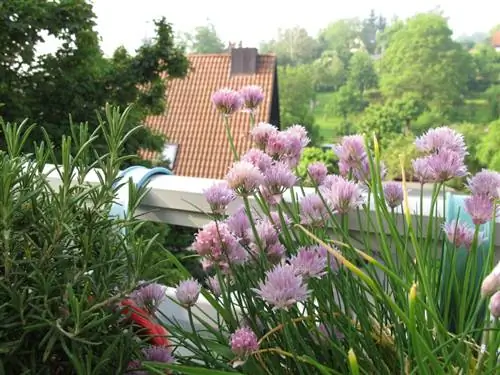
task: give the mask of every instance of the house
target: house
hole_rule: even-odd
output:
[[[491,41],[492,43],[493,49],[494,47],[497,52],[500,52],[500,30],[493,33]]]
[[[247,85],[259,85],[264,89],[265,99],[256,113],[256,122],[265,121],[275,125],[279,125],[279,106],[277,76],[277,61],[275,55],[265,54],[261,56],[255,48],[233,48],[226,53],[220,54],[194,54],[188,56],[192,69],[185,78],[178,78],[167,81],[166,106],[164,114],[146,117],[146,125],[154,131],[164,134],[168,141],[161,156],[150,151],[143,151],[141,156],[151,160],[170,160],[170,165],[175,175],[219,179],[224,178],[233,160],[221,115],[215,109],[211,101],[211,95],[222,87],[237,90]],[[230,127],[238,154],[242,154],[251,147],[249,114],[242,112],[231,116]]]

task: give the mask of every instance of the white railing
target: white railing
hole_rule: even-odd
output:
[[[199,228],[210,221],[208,216],[209,208],[203,196],[203,190],[220,181],[218,180],[170,175],[160,175],[152,178],[148,184],[149,190],[137,212],[141,219],[167,223],[174,225]],[[160,307],[163,313],[184,325],[188,324],[187,312],[170,300],[175,300],[175,288],[168,288],[167,293],[169,300]],[[420,207],[420,186],[409,191],[409,208],[414,213],[423,212],[424,217],[428,217],[430,212],[431,198],[429,193],[424,194],[423,207]],[[52,165],[47,165],[44,171],[50,184],[55,187],[59,186],[61,182],[59,175]],[[216,313],[207,300],[201,296],[196,306],[196,310],[215,318]],[[99,171],[95,170],[86,176],[85,182],[95,186],[100,183],[98,176]],[[500,258],[500,220],[497,218],[497,227],[495,240],[496,258]],[[354,232],[359,230],[359,220],[354,214],[349,220],[349,228]],[[117,200],[123,199],[128,193],[128,187],[125,183],[118,195]],[[243,203],[237,200],[228,207],[229,214],[233,212]],[[442,217],[443,199],[441,196],[437,203],[437,215]],[[403,219],[401,210],[397,210],[398,220],[402,223]],[[311,194],[315,189],[309,188],[304,188],[305,194]],[[301,190],[296,188],[295,193],[302,195]],[[290,199],[290,195],[285,195],[284,199]],[[257,205],[254,201],[253,205],[257,210]]]

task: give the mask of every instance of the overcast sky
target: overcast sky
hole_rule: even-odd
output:
[[[406,18],[415,14],[439,8],[443,11],[456,35],[469,34],[478,31],[487,31],[500,22],[500,0],[478,0],[461,2],[456,0],[349,0],[345,1],[325,0],[307,0],[303,1],[283,0],[169,0],[94,0],[94,10],[98,18],[98,31],[102,39],[102,48],[106,54],[110,54],[116,47],[123,45],[131,51],[138,47],[144,38],[153,35],[153,27],[150,20],[164,16],[172,23],[176,31],[191,31],[194,27],[206,24],[208,18],[215,26],[223,41],[243,41],[244,46],[258,46],[262,40],[268,40],[277,34],[277,29],[299,25],[306,28],[313,36],[330,22],[343,18],[366,17],[372,9],[390,19],[394,16]]]

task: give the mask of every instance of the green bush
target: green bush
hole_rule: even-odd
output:
[[[117,188],[114,184],[120,165],[127,158],[122,155],[122,147],[127,136],[123,132],[128,110],[123,113],[108,107],[105,118],[96,132],[89,134],[85,125],[71,127],[74,135],[62,138],[62,165],[51,170],[60,180],[59,186],[52,186],[47,177],[49,164],[55,164],[56,156],[49,141],[36,145],[34,155],[24,156],[21,151],[34,126],[2,124],[6,150],[0,153],[0,374],[121,374],[126,370],[127,364],[138,352],[141,343],[127,324],[122,319],[118,304],[125,294],[131,291],[144,276],[153,277],[157,261],[150,255],[156,236],[146,238],[138,234],[142,224],[133,217],[133,212],[145,191],[132,188],[129,213],[124,219],[112,218],[109,214]],[[105,138],[109,147],[105,155],[98,155],[92,145],[100,136]],[[84,181],[94,167],[101,170],[101,183],[93,186]]]
[[[414,136],[401,134],[394,137],[387,141],[388,143],[387,147],[383,149],[381,157],[387,168],[387,180],[402,180],[402,175],[401,160],[403,160],[406,181],[412,180],[412,172],[413,170],[411,161],[417,157],[418,153],[414,144]]]

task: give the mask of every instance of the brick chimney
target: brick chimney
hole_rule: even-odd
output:
[[[231,75],[235,75],[256,74],[257,70],[257,64],[258,52],[256,48],[234,48],[234,47],[230,49],[231,59]]]

